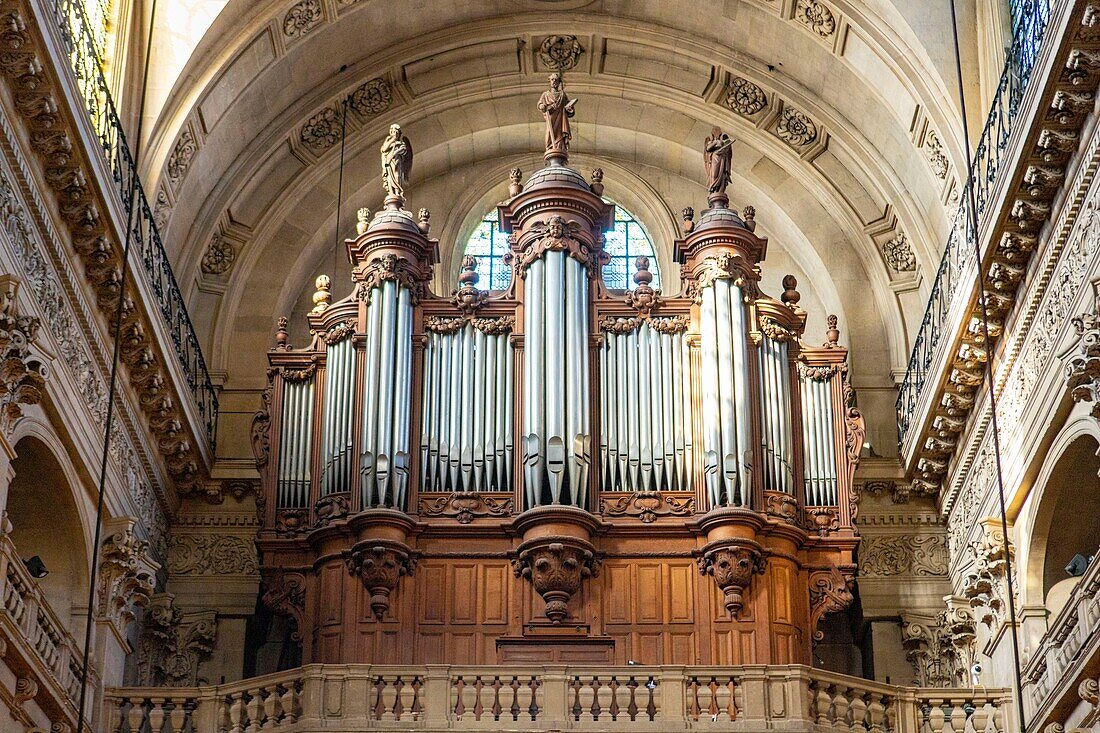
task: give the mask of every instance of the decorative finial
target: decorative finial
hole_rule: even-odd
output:
[[[430,220],[431,216],[430,211],[426,208],[421,208],[418,213],[418,227],[421,233],[425,236],[427,236],[430,230]]]
[[[479,275],[477,271],[478,261],[474,256],[466,254],[462,257],[461,264],[461,270],[457,280],[462,285],[468,285],[476,286],[479,280]]]
[[[602,168],[597,167],[592,170],[590,187],[593,193],[598,196],[602,196],[604,190],[603,179],[604,174]]]
[[[392,123],[387,137],[380,148],[382,167],[382,182],[387,195],[385,201],[386,208],[396,210],[400,209],[405,202],[404,193],[408,182],[413,160],[413,149],[409,140],[402,132],[400,125]]]
[[[487,297],[487,293],[480,291],[476,286],[480,276],[477,271],[478,261],[473,255],[463,255],[461,262],[461,269],[457,279],[460,287],[452,292],[451,301],[464,313],[471,314],[484,303]]]
[[[746,228],[751,232],[755,232],[756,225],[755,218],[755,207],[751,206],[746,206],[743,210],[743,218]]]
[[[277,327],[275,336],[276,348],[282,350],[286,350],[288,348],[288,320],[286,316],[282,316],[277,319]]]
[[[705,139],[704,148],[704,159],[708,180],[708,201],[711,208],[728,208],[729,199],[726,190],[731,178],[732,150],[733,140],[717,127],[713,127],[710,135]]]
[[[653,281],[653,275],[649,270],[650,263],[648,257],[643,255],[636,258],[635,263],[637,270],[633,277],[634,282],[640,286],[644,285],[648,286]]]
[[[797,280],[794,275],[789,274],[784,277],[782,282],[784,289],[781,299],[783,303],[793,308],[797,305],[800,299],[800,294],[797,290]]]
[[[571,128],[569,120],[574,116],[576,100],[568,97],[564,89],[561,73],[555,72],[549,76],[549,89],[542,94],[537,105],[546,122],[546,147],[544,158],[551,165],[564,165],[568,158],[568,151],[571,138]]]
[[[643,255],[636,258],[635,263],[636,271],[633,277],[636,287],[625,294],[625,301],[643,315],[647,317],[658,304],[659,300],[659,293],[650,286],[655,276],[649,271],[650,263],[649,258]]]
[[[315,281],[316,290],[312,297],[314,305],[311,312],[315,314],[323,313],[329,307],[331,298],[330,287],[331,281],[327,275],[322,274],[317,277]]]
[[[840,333],[837,327],[838,320],[836,315],[827,315],[827,323],[828,329],[826,332],[827,341],[824,345],[825,347],[834,348],[838,346]]]
[[[694,218],[695,212],[693,207],[688,206],[682,209],[682,213],[683,223],[682,228],[684,233],[687,234],[694,230]]]
[[[522,177],[522,170],[517,167],[510,170],[509,196],[513,197],[522,192],[522,185],[521,181]]]
[[[359,236],[365,234],[369,226],[371,212],[369,208],[364,207],[357,210],[357,216],[356,231]]]

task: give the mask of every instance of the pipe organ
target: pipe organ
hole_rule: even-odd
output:
[[[794,277],[787,277],[779,300],[759,291],[768,239],[755,235],[754,211],[732,211],[720,180],[699,220],[690,215],[674,248],[681,287],[671,294],[653,288],[649,260],[640,257],[632,290],[611,290],[602,281],[603,235],[612,225],[613,207],[602,198],[602,171],[590,182],[570,167],[559,140],[547,153],[547,165],[523,182],[515,170],[510,198],[498,206],[502,226],[510,235],[511,284],[503,291],[480,290],[473,258],[463,257],[456,290],[438,295],[428,287],[439,256],[425,210],[415,219],[395,190],[375,217],[362,210],[356,237],[346,242],[355,280],[346,296],[333,302],[327,277],[318,278],[308,345],[293,349],[283,318],[269,357],[271,382],[252,433],[264,492],[261,550],[266,603],[294,622],[305,662],[480,663],[543,660],[676,664],[809,663],[820,620],[850,603],[855,547],[851,485],[864,435],[835,318],[830,318],[823,346],[810,345]]]

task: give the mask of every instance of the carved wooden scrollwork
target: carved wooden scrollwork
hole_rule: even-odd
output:
[[[510,495],[500,494],[494,495],[475,492],[457,492],[441,497],[420,496],[420,514],[424,516],[453,517],[461,524],[468,524],[478,517],[502,517],[512,514],[513,501]]]
[[[513,562],[513,570],[516,576],[528,579],[545,602],[545,613],[554,625],[561,624],[568,616],[568,603],[571,597],[579,591],[583,580],[598,575],[602,559],[590,544],[576,538],[568,537],[552,538],[544,538],[521,545]]]
[[[695,514],[695,499],[693,495],[677,495],[653,491],[626,493],[615,496],[602,496],[600,504],[602,515],[612,517],[637,517],[642,523],[651,523],[661,516],[689,516]]]
[[[272,387],[270,382],[262,394],[262,407],[254,416],[251,424],[250,435],[251,446],[257,470],[262,470],[268,463],[270,456],[270,439]]]
[[[409,548],[397,543],[387,542],[365,542],[354,547],[347,559],[347,566],[351,574],[359,579],[370,594],[370,605],[373,613],[378,620],[382,619],[390,604],[390,595],[396,589],[401,577],[414,572],[416,563],[416,557]]]
[[[792,496],[783,492],[765,491],[765,508],[766,514],[785,522],[797,526],[799,517],[798,510],[798,501]]]
[[[300,641],[303,628],[303,619],[305,608],[305,578],[302,572],[289,571],[282,568],[261,568],[261,578],[265,589],[261,601],[275,613],[289,618],[294,624],[293,640]]]
[[[833,564],[829,568],[810,572],[809,584],[811,615],[811,627],[815,642],[824,639],[824,632],[818,628],[818,624],[825,615],[842,611],[848,608],[855,599],[851,589],[854,582],[853,572],[847,568],[843,570]]]
[[[577,235],[582,231],[582,225],[574,220],[567,221],[559,215],[554,215],[544,222],[534,222],[528,231],[534,235],[529,241],[525,249],[517,254],[510,253],[514,274],[520,278],[525,278],[527,269],[547,251],[565,251],[572,258],[585,265],[591,275],[609,261],[606,254],[601,249],[597,255],[591,246]]]
[[[371,259],[364,265],[358,266],[356,276],[357,284],[355,292],[356,299],[370,303],[372,289],[382,286],[386,282],[394,282],[400,287],[405,287],[410,291],[411,301],[415,305],[428,294],[428,289],[424,269],[412,260],[393,253],[387,252]]]
[[[748,589],[755,574],[763,574],[765,567],[765,557],[756,542],[742,541],[734,541],[721,543],[704,549],[703,553],[698,559],[700,573],[712,576],[719,588],[724,594],[724,604],[732,619],[736,618],[744,604],[744,595]]]

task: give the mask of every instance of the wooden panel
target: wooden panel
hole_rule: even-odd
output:
[[[340,654],[343,643],[342,633],[338,630],[334,632],[322,633],[318,642],[318,652],[323,660],[335,660],[340,659]]]
[[[477,623],[477,598],[478,588],[477,581],[478,569],[475,564],[454,564],[451,568],[449,581],[450,619],[454,624],[472,624]]]
[[[734,663],[733,642],[734,633],[732,628],[726,627],[727,628],[716,629],[712,636],[712,664],[721,665],[729,665]]]
[[[448,635],[448,653],[452,659],[459,660],[463,660],[467,659],[476,664],[475,658],[476,640],[476,634],[472,633],[454,633]]]
[[[604,617],[606,622],[613,624],[617,623],[628,624],[632,622],[631,600],[632,591],[631,576],[631,569],[628,564],[609,564],[605,566],[601,575],[604,580]]]
[[[396,629],[386,629],[378,634],[377,645],[377,650],[378,658],[383,660],[396,659],[400,659],[404,656],[407,656],[407,650],[404,650],[401,641],[401,633]]]
[[[511,578],[511,574],[509,566],[505,564],[483,566],[482,571],[481,596],[482,603],[481,622],[487,624],[506,624],[508,620],[508,591]]]
[[[444,635],[438,632],[428,633],[421,632],[416,634],[416,664],[431,664],[442,663],[445,661],[444,652]]]
[[[785,563],[774,563],[768,575],[771,581],[771,591],[770,600],[772,609],[771,614],[771,619],[776,622],[783,623],[793,623],[793,606],[791,593],[792,583],[792,569]]]
[[[690,665],[699,664],[696,645],[696,636],[694,632],[671,632],[667,634],[668,644],[668,653],[663,664]]]
[[[343,581],[347,571],[343,565],[330,565],[322,568],[320,575],[320,587],[321,585],[319,619],[321,624],[335,624],[340,623],[345,606],[344,599]]]
[[[667,587],[662,581],[662,564],[637,564],[635,568],[635,581],[633,588],[635,617],[631,620],[635,623],[659,623],[663,622],[662,613],[663,599],[667,592]]]
[[[758,660],[756,651],[755,630],[742,628],[737,631],[735,638],[738,646],[733,664],[753,664],[758,663]]]
[[[680,565],[671,563],[668,567],[669,580],[667,587],[668,611],[667,620],[672,623],[695,623],[695,606],[694,601],[697,570],[693,564]]]
[[[420,605],[420,623],[444,623],[446,610],[441,591],[445,588],[446,574],[446,567],[439,565],[425,565],[418,567],[416,575],[419,581],[419,590],[418,597]]]
[[[663,645],[663,635],[657,631],[648,633],[635,633],[632,640],[633,652],[632,659],[644,665],[664,664]]]

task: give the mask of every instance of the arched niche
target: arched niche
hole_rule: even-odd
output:
[[[90,562],[87,549],[88,543],[80,513],[75,500],[74,485],[62,461],[40,437],[29,435],[19,439],[14,448],[16,456],[12,463],[13,476],[8,492],[6,512],[12,526],[11,539],[20,557],[25,561],[37,555],[49,573],[36,580],[52,610],[75,638],[82,639]]]

